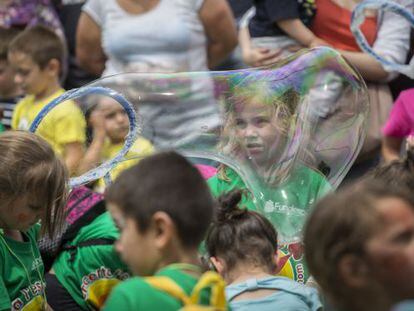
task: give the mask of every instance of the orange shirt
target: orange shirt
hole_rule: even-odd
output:
[[[334,48],[349,51],[361,52],[361,51],[350,29],[351,17],[352,12],[340,6],[331,0],[316,0],[317,10],[311,29],[316,36],[326,41]],[[375,42],[377,30],[377,17],[367,17],[361,27],[361,30],[370,46]]]

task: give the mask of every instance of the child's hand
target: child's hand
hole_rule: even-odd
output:
[[[93,130],[93,134],[94,138],[105,138],[106,136],[105,123],[104,115],[98,108],[91,113],[90,118],[90,124]]]
[[[315,36],[315,38],[309,43],[309,47],[312,48],[320,46],[332,46],[324,40]]]
[[[253,48],[249,49],[243,53],[243,59],[246,64],[252,67],[257,67],[269,65],[279,60],[282,50],[278,49],[274,50],[271,50],[267,48]]]

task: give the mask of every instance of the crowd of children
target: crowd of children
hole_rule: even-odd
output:
[[[221,163],[213,167],[193,163],[178,152],[157,150],[149,139],[139,136],[125,157],[110,173],[112,184],[108,185],[101,179],[85,186],[69,189],[69,178],[87,172],[113,157],[121,150],[130,126],[125,110],[114,99],[94,95],[83,106],[73,100],[67,100],[48,113],[35,134],[28,132],[30,125],[46,105],[64,93],[62,84],[68,65],[65,43],[61,29],[52,29],[37,21],[26,28],[5,23],[7,15],[1,14],[5,28],[0,27],[0,310],[172,310],[209,308],[213,310],[368,310],[412,310],[414,303],[399,305],[402,301],[414,300],[414,213],[414,132],[411,102],[414,90],[406,90],[399,95],[383,128],[382,155],[384,162],[358,182],[335,192],[324,174],[309,164],[295,162],[289,143],[298,122],[299,95],[292,87],[273,93],[266,83],[241,83],[226,102],[219,151],[235,161],[251,168],[260,187],[260,197],[233,168]],[[346,40],[340,44],[337,30],[347,27],[349,20],[329,21],[326,30],[323,26],[330,6],[349,15],[356,2],[344,0],[286,1],[253,0],[256,11],[248,25],[242,23],[240,37],[245,63],[255,66],[267,64],[302,47],[333,46],[359,70],[367,81],[384,81],[393,77],[359,49],[348,31],[342,34]],[[367,11],[369,17],[363,31],[378,52],[398,60],[406,55],[405,33],[394,39],[398,27],[391,27],[388,34],[383,30],[394,18]],[[281,229],[258,206],[267,200],[294,207],[307,215],[302,240],[289,244],[281,243]],[[219,22],[215,24],[201,1],[193,1],[203,13],[202,21],[210,37],[208,53],[221,60],[226,52],[215,45]],[[159,7],[159,1],[151,1],[139,8],[139,14],[148,14]],[[133,11],[138,9],[126,0],[118,3],[120,8]],[[391,51],[385,45],[391,42],[401,42],[400,51]],[[228,6],[214,8],[228,21]],[[294,273],[287,271],[287,263],[301,270]],[[38,3],[51,11],[51,4],[45,0]],[[13,6],[22,7],[25,2],[9,1]],[[301,217],[290,216],[301,227]],[[228,29],[226,36],[232,37],[233,29]]]

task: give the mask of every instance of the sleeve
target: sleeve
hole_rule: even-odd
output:
[[[21,102],[19,102],[16,106],[13,112],[12,117],[11,124],[11,128],[14,130],[18,129],[18,127],[20,119],[21,106]]]
[[[388,61],[400,64],[404,64],[409,50],[410,36],[411,27],[410,22],[393,12],[385,11],[381,17],[377,37],[373,45],[373,51]],[[411,0],[395,0],[395,2],[408,8]],[[389,75],[388,80],[391,80],[399,74],[394,72]]]
[[[89,15],[99,26],[103,26],[105,17],[106,14],[104,6],[104,2],[107,1],[109,2],[113,0],[88,0],[84,5],[82,8],[82,11]]]
[[[396,101],[391,110],[390,115],[383,129],[383,135],[385,136],[400,137],[404,137],[409,135],[411,130],[411,123],[407,112],[404,105],[405,100],[404,99],[406,93],[402,92]]]
[[[271,22],[275,22],[284,20],[289,19],[294,19],[299,18],[298,2],[293,0],[277,0],[279,1],[271,0],[264,0],[264,7],[266,11],[266,14]]]
[[[86,122],[84,117],[82,113],[75,103],[68,101],[66,105],[62,105],[61,109],[56,111],[56,116],[53,121],[56,135],[56,143],[64,145],[70,143],[78,142],[83,143],[86,141]]]
[[[6,287],[2,278],[0,278],[0,311],[6,310],[10,310],[11,308],[11,303],[9,295]]]

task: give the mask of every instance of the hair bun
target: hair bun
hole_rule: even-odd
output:
[[[218,199],[219,204],[219,208],[217,218],[219,222],[223,222],[239,218],[246,213],[246,209],[240,209],[238,205],[241,201],[242,197],[242,192],[239,190],[233,190],[233,191],[222,194]]]

